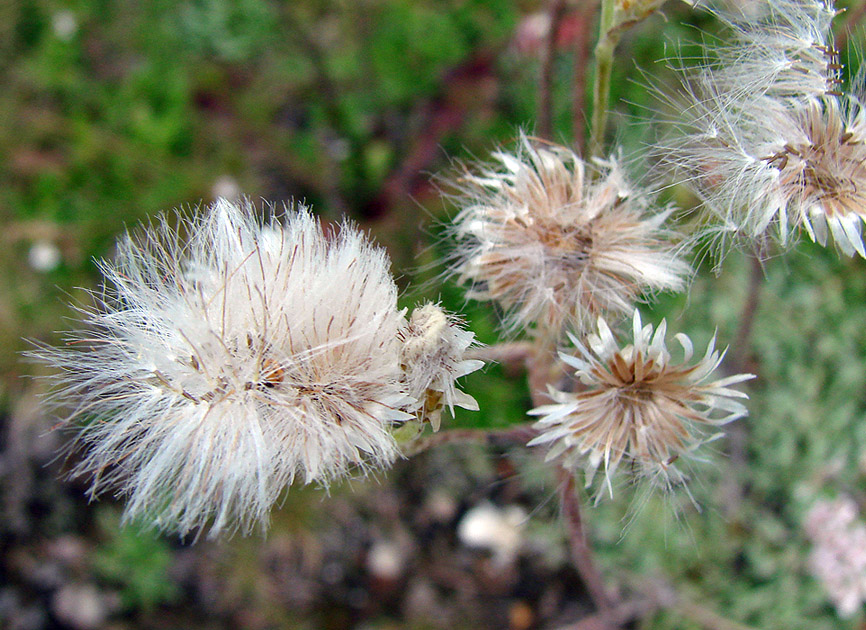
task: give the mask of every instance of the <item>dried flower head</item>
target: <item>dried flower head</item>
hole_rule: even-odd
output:
[[[428,303],[414,309],[407,325],[399,333],[402,342],[401,357],[405,372],[409,395],[418,402],[414,412],[419,418],[430,422],[434,431],[440,428],[442,410],[447,407],[453,416],[455,406],[478,411],[478,404],[472,397],[456,388],[456,379],[477,370],[484,365],[481,360],[465,359],[464,355],[474,342],[474,333],[463,328],[460,321],[447,313],[438,304]]]
[[[543,333],[559,339],[566,324],[582,332],[601,314],[630,314],[638,297],[647,292],[682,289],[689,266],[676,256],[661,227],[668,213],[648,216],[645,197],[627,185],[617,160],[599,161],[595,179],[588,176],[586,163],[565,147],[534,145],[523,135],[516,155],[502,151],[493,154],[500,164],[477,175],[468,175],[463,182],[462,208],[455,220],[454,235],[460,245],[452,271],[462,282],[472,283],[468,297],[498,302],[507,312],[505,324],[510,331],[535,326]]]
[[[201,217],[185,220],[175,230],[165,217],[138,238],[128,235],[120,242],[116,261],[100,264],[108,284],[94,307],[81,311],[92,330],[71,333],[67,348],[36,350],[35,357],[60,369],[58,401],[75,405],[69,419],[81,421],[80,439],[88,449],[76,472],[94,474],[92,495],[112,486],[128,498],[126,517],[150,517],[156,526],[185,534],[211,521],[210,535],[267,523],[268,511],[294,477],[325,484],[336,477],[389,465],[398,453],[390,428],[411,417],[403,408],[416,406],[403,381],[399,332],[405,323],[385,252],[370,245],[359,231],[346,225],[335,234],[325,234],[316,219],[303,207],[261,226],[253,217],[251,207],[220,200]],[[189,232],[189,242],[183,242],[180,230]]]
[[[708,229],[720,238],[762,243],[768,234],[785,246],[801,229],[822,246],[827,244],[828,232],[844,254],[866,256],[859,223],[866,219],[866,121],[863,94],[845,94],[840,91],[842,65],[832,45],[830,26],[835,11],[830,4],[814,0],[775,0],[767,4],[764,19],[737,19],[726,13],[718,14],[734,28],[736,44],[714,51],[715,59],[688,76],[685,83],[689,97],[680,126],[680,135],[662,145],[662,159],[695,190],[706,208]]]
[[[780,213],[791,212],[794,223],[803,225],[812,240],[826,247],[828,229],[838,247],[848,256],[857,252],[862,258],[866,256],[860,232],[860,223],[866,219],[866,120],[860,101],[853,99],[842,105],[837,97],[827,97],[811,102],[796,112],[791,121],[796,125],[785,134],[790,140],[777,152],[765,160],[778,171],[776,189],[779,198],[771,200]]]
[[[562,360],[576,369],[576,375],[584,388],[577,392],[550,391],[555,403],[536,408],[529,413],[541,417],[535,426],[542,432],[528,444],[549,444],[548,460],[560,457],[568,469],[583,465],[589,487],[597,470],[603,466],[608,489],[612,493],[611,478],[622,460],[631,464],[633,474],[669,485],[683,483],[684,476],[674,465],[679,457],[692,454],[698,446],[720,435],[713,429],[748,414],[745,406],[737,400],[748,396],[728,387],[754,377],[748,373],[715,380],[711,378],[725,354],[715,349],[715,339],[711,340],[703,359],[689,366],[693,351],[691,340],[681,333],[675,337],[684,349],[684,360],[675,363],[666,347],[666,321],[661,323],[654,333],[651,325],[642,327],[639,313],[635,310],[633,322],[634,342],[621,348],[603,319],[598,319],[598,333],[587,336],[587,346],[571,337],[580,357],[561,353]]]
[[[780,98],[801,98],[821,95],[838,84],[838,61],[830,45],[831,25],[836,12],[831,3],[820,0],[779,0],[738,2],[730,0],[707,2],[710,11],[731,30],[732,39],[730,43],[713,46],[708,56],[710,60],[698,71],[699,80],[718,87],[720,96],[735,99],[746,99],[757,94]]]

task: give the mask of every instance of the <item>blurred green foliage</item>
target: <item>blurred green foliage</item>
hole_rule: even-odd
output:
[[[181,593],[178,585],[173,581],[169,572],[173,557],[171,549],[165,540],[134,523],[121,527],[119,512],[114,508],[105,506],[98,509],[96,521],[101,534],[101,540],[92,557],[95,575],[109,585],[118,589],[123,607],[128,610],[149,612],[159,605],[176,601]]]

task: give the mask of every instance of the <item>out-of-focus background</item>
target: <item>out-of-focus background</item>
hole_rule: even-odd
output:
[[[28,339],[57,344],[75,316],[69,305],[99,286],[95,258],[111,258],[117,233],[173,207],[194,210],[218,196],[308,203],[326,220],[353,219],[390,251],[406,305],[427,296],[463,313],[484,343],[496,342],[497,314],[485,305],[464,304],[459,288],[437,278],[449,249],[441,226],[454,211],[432,176],[456,172],[454,161],[483,159],[495,146],[512,142],[521,128],[536,130],[544,69],[552,71],[552,138],[568,144],[573,137],[571,106],[575,51],[587,31],[585,0],[566,6],[550,45],[550,3],[536,1],[468,0],[159,0],[148,2],[8,0],[0,4],[0,581],[0,627],[11,630],[172,628],[403,629],[508,629],[561,628],[591,611],[588,596],[569,563],[556,507],[556,482],[537,454],[448,445],[399,464],[387,474],[324,490],[291,488],[267,535],[195,544],[119,525],[122,506],[109,496],[87,503],[87,480],[68,480],[69,463],[59,454],[70,438],[40,406],[42,368],[21,360]],[[625,592],[669,588],[688,604],[647,615],[635,628],[689,628],[712,627],[710,613],[759,628],[864,628],[856,572],[840,588],[856,600],[841,619],[829,586],[814,578],[816,564],[838,560],[816,554],[803,523],[819,500],[847,500],[855,539],[866,502],[866,267],[804,242],[797,250],[766,265],[750,348],[735,349],[758,378],[749,388],[751,417],[742,423],[735,458],[719,443],[691,485],[701,513],[683,497],[648,497],[627,487],[585,513],[604,573]],[[675,89],[675,79],[660,59],[718,29],[712,19],[674,1],[624,36],[615,70],[611,137],[637,152],[652,130],[635,123],[655,106],[642,72],[661,90]],[[718,278],[702,268],[689,296],[665,296],[647,313],[705,345],[716,329],[722,346],[735,341],[749,285],[749,263],[732,253]],[[523,421],[529,398],[522,372],[493,366],[465,380],[483,411],[459,416],[449,425],[502,427]]]

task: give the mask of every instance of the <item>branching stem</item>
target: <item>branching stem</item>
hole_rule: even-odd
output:
[[[519,446],[524,445],[539,433],[531,425],[519,425],[502,429],[458,429],[448,430],[422,437],[404,448],[404,455],[410,457],[438,446],[450,444],[476,444],[494,446]]]

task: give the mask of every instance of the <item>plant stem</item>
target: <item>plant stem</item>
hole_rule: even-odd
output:
[[[526,362],[528,374],[528,385],[533,406],[537,407],[551,402],[547,389],[547,385],[555,383],[562,369],[562,364],[558,357],[556,350],[556,344],[553,338],[539,338],[534,345],[532,354],[528,357]]]
[[[467,444],[472,443],[493,446],[501,446],[524,445],[539,433],[531,425],[520,425],[501,429],[456,429],[439,432],[420,438],[413,443],[408,444],[404,451],[405,456],[410,457],[435,447],[450,444]]]
[[[750,257],[749,288],[740,318],[739,327],[733,346],[734,350],[729,366],[729,370],[733,374],[742,373],[747,369],[750,355],[750,341],[756,313],[760,302],[760,292],[764,278],[764,258],[759,253]]]
[[[533,353],[533,345],[525,341],[517,341],[473,348],[466,352],[466,359],[479,359],[485,361],[495,361],[505,363],[513,363],[515,364],[525,362]]]
[[[612,607],[612,600],[605,587],[602,576],[594,560],[591,548],[588,543],[573,475],[563,468],[559,468],[561,510],[568,529],[568,536],[570,552],[573,563],[585,585],[596,607],[603,612]]]
[[[615,0],[601,0],[601,13],[599,27],[599,36],[595,51],[596,69],[593,86],[593,105],[589,158],[601,157],[604,146],[604,139],[610,93],[611,79],[615,47],[618,42],[620,34],[619,30],[614,31],[614,20]]]
[[[594,561],[592,550],[588,543],[573,475],[560,466],[558,469],[561,511],[567,527],[570,556],[573,564],[584,583],[596,607],[603,611],[611,607],[612,601],[605,589],[602,577]],[[542,337],[537,340],[534,355],[527,362],[529,386],[533,404],[537,406],[550,402],[546,389],[547,385],[555,383],[562,374],[563,364],[559,359],[555,349],[556,345],[553,337]]]
[[[747,372],[750,354],[750,340],[757,310],[760,302],[760,293],[764,277],[763,257],[758,253],[750,258],[749,281],[748,290],[740,318],[739,327],[733,346],[734,350],[731,354],[727,372],[732,375]],[[723,491],[725,510],[729,518],[734,517],[739,510],[744,491],[738,473],[743,470],[747,464],[746,446],[748,439],[747,423],[740,421],[730,424],[727,433],[728,451],[732,473],[725,484]]]

